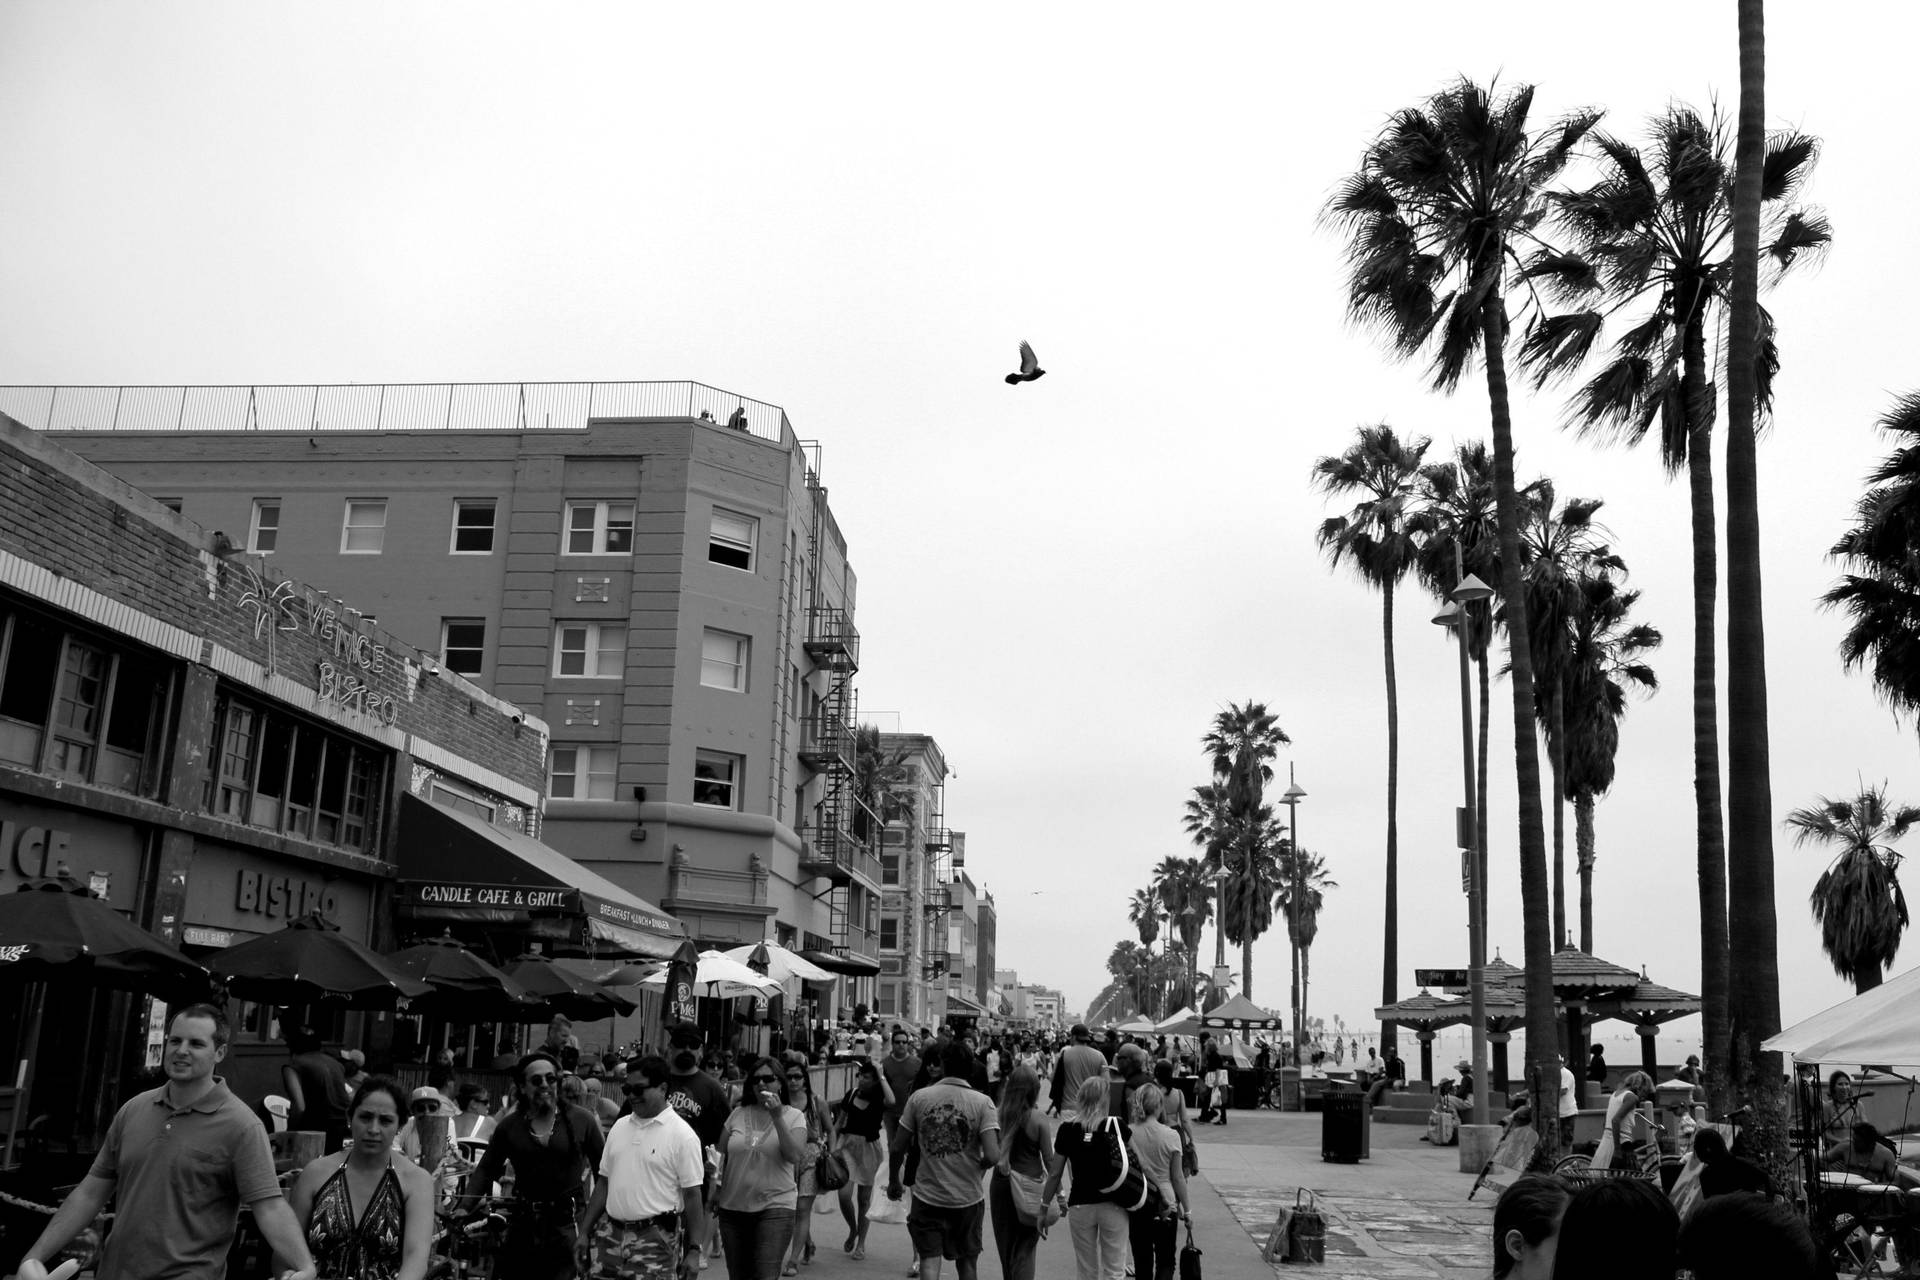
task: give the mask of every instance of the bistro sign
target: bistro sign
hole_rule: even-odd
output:
[[[565,888],[536,888],[438,883],[412,885],[412,899],[422,904],[530,910],[573,908],[578,899],[578,891]]]

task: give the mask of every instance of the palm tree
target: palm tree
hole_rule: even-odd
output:
[[[1862,791],[1852,799],[1819,798],[1814,805],[1791,811],[1785,823],[1794,830],[1796,845],[1820,844],[1837,850],[1810,894],[1811,911],[1822,932],[1822,944],[1838,976],[1853,981],[1859,994],[1881,985],[1884,969],[1893,964],[1909,914],[1896,874],[1902,856],[1890,847],[1920,820],[1920,807],[1889,805],[1885,783]]]
[[[1409,527],[1422,462],[1431,442],[1424,436],[1403,443],[1391,427],[1381,424],[1358,428],[1357,439],[1341,455],[1318,458],[1312,470],[1317,488],[1331,496],[1361,495],[1348,515],[1327,518],[1317,530],[1316,541],[1335,569],[1345,557],[1361,580],[1381,594],[1387,721],[1386,815],[1382,1004],[1397,1001],[1398,914],[1397,909],[1397,812],[1399,744],[1398,695],[1394,652],[1393,605],[1396,588],[1414,564],[1417,545]],[[1382,1035],[1393,1034],[1389,1023]]]
[[[1827,607],[1843,606],[1851,619],[1840,649],[1846,669],[1869,665],[1875,689],[1901,717],[1920,713],[1920,391],[1901,397],[1877,425],[1902,441],[1867,478],[1871,486],[1856,507],[1856,521],[1830,551],[1848,569],[1845,577],[1822,598]]]
[[[1261,879],[1264,858],[1269,863],[1278,840],[1277,827],[1262,800],[1265,785],[1273,779],[1272,762],[1289,739],[1265,704],[1249,701],[1217,713],[1201,744],[1212,765],[1214,795],[1220,811],[1212,823],[1218,846],[1210,849],[1217,870],[1237,871],[1242,883],[1228,882],[1228,901],[1222,903],[1223,934],[1242,946],[1242,994],[1252,999],[1252,943],[1270,925],[1272,917],[1261,909],[1264,883]]]
[[[1557,224],[1571,237],[1570,252],[1538,254],[1529,273],[1581,309],[1543,321],[1522,348],[1539,381],[1573,370],[1598,344],[1609,317],[1627,311],[1632,322],[1614,344],[1601,370],[1579,389],[1568,414],[1575,429],[1639,443],[1659,424],[1660,458],[1669,475],[1687,470],[1692,518],[1694,621],[1693,707],[1696,840],[1703,952],[1703,1022],[1710,1091],[1717,1101],[1727,1075],[1725,840],[1719,750],[1715,619],[1718,573],[1711,445],[1716,396],[1707,358],[1707,337],[1724,319],[1730,277],[1732,159],[1722,120],[1676,104],[1652,123],[1645,152],[1619,139],[1597,134],[1600,179],[1583,191],[1554,194]],[[1831,238],[1824,219],[1791,203],[1818,150],[1812,138],[1786,133],[1768,143],[1763,199],[1771,205],[1768,258],[1783,271]],[[1775,363],[1770,333],[1763,328],[1759,399],[1763,408],[1770,398],[1767,375]]]
[[[1196,843],[1206,850],[1201,863],[1204,876],[1220,883],[1223,892],[1217,923],[1217,945],[1223,950],[1228,941],[1243,948],[1243,995],[1251,973],[1251,942],[1272,927],[1271,899],[1284,874],[1280,861],[1285,829],[1265,803],[1246,813],[1234,810],[1228,785],[1218,783],[1196,787],[1186,806],[1184,824]]]
[[[1553,824],[1552,857],[1553,926],[1556,945],[1566,938],[1564,855],[1565,761],[1564,706],[1571,655],[1571,615],[1581,597],[1581,581],[1594,573],[1625,572],[1625,565],[1601,540],[1605,530],[1592,519],[1603,503],[1599,500],[1569,499],[1555,512],[1553,483],[1543,480],[1531,487],[1524,508],[1520,543],[1526,596],[1526,617],[1539,697],[1535,708],[1546,737],[1552,785]]]
[[[1135,927],[1144,951],[1150,956],[1152,944],[1158,939],[1160,928],[1160,902],[1152,888],[1136,889],[1129,900],[1128,917]],[[1151,1017],[1153,1004],[1144,992],[1141,1001],[1143,1010]],[[1150,980],[1152,975],[1143,970],[1143,974]]]
[[[1286,878],[1276,897],[1276,904],[1286,917],[1290,941],[1296,957],[1296,971],[1293,995],[1294,1028],[1306,1026],[1309,961],[1309,951],[1317,936],[1318,916],[1324,904],[1324,891],[1338,886],[1328,874],[1324,858],[1307,850],[1294,848],[1290,840],[1283,859]]]
[[[1170,855],[1164,857],[1153,873],[1153,886],[1160,896],[1173,932],[1177,934],[1188,965],[1185,987],[1190,993],[1196,989],[1198,948],[1204,927],[1213,917],[1212,879],[1199,858]]]
[[[913,809],[911,789],[913,770],[906,749],[885,750],[880,729],[873,725],[859,725],[854,732],[853,793],[858,802],[853,817],[853,835],[870,843],[875,833],[871,828],[875,821],[881,827],[907,816]]]
[[[1430,351],[1432,383],[1440,390],[1455,390],[1478,355],[1485,372],[1495,464],[1495,490],[1503,595],[1508,602],[1522,899],[1526,942],[1527,1044],[1536,1080],[1558,1078],[1550,926],[1534,713],[1533,667],[1524,624],[1513,444],[1505,356],[1509,320],[1504,299],[1519,262],[1516,240],[1529,241],[1544,215],[1544,193],[1598,117],[1592,113],[1577,114],[1535,135],[1527,128],[1534,91],[1524,85],[1501,96],[1463,79],[1415,107],[1397,111],[1331,200],[1326,217],[1348,235],[1348,312],[1359,323],[1377,329],[1399,357]],[[1542,1107],[1538,1124],[1544,1158],[1558,1151],[1558,1129]]]
[[[1663,642],[1660,631],[1647,624],[1630,625],[1628,619],[1641,593],[1623,590],[1609,572],[1588,573],[1579,582],[1579,596],[1570,617],[1568,661],[1564,679],[1564,780],[1575,809],[1577,865],[1580,878],[1580,950],[1593,954],[1592,878],[1596,853],[1594,819],[1596,800],[1613,785],[1620,724],[1629,689],[1650,693],[1658,688],[1657,676],[1641,658]]]

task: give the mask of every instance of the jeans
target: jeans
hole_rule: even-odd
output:
[[[779,1280],[794,1231],[795,1209],[780,1207],[754,1212],[719,1210],[720,1234],[729,1280]]]
[[[1015,1209],[1010,1180],[996,1169],[992,1176],[989,1188],[990,1220],[1003,1280],[1034,1280],[1037,1244],[1039,1239],[1038,1229],[1023,1222]]]
[[[1136,1280],[1172,1280],[1176,1267],[1179,1222],[1177,1218],[1155,1216],[1144,1212],[1129,1215],[1129,1234]]]
[[[1118,1205],[1109,1201],[1071,1206],[1069,1210],[1069,1224],[1075,1251],[1078,1280],[1124,1280],[1129,1242],[1129,1214]]]

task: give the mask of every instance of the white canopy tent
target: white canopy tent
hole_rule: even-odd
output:
[[[1910,1073],[1920,1073],[1920,968],[1916,968],[1783,1030],[1763,1043],[1762,1049],[1790,1054],[1796,1062],[1807,1063],[1894,1067]]]

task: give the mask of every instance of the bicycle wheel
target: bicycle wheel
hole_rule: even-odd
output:
[[[1553,1165],[1552,1173],[1557,1176],[1582,1176],[1591,1173],[1591,1160],[1589,1154],[1573,1153],[1563,1157]]]

